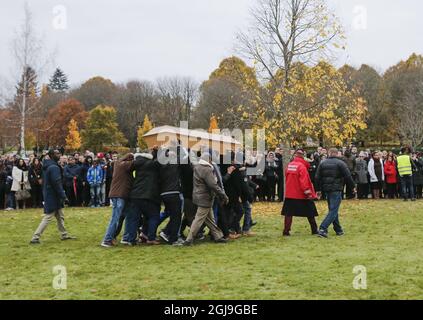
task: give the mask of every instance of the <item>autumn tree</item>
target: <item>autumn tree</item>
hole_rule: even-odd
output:
[[[86,112],[84,106],[77,100],[71,98],[60,103],[49,111],[41,131],[43,132],[43,142],[47,145],[62,146],[66,146],[66,138],[68,134],[68,126],[72,119],[77,122],[80,127],[80,129],[84,127],[85,122],[88,117],[88,113]]]
[[[82,103],[88,110],[92,110],[94,108],[99,105],[114,105],[115,100],[116,88],[115,84],[111,80],[98,76],[97,76],[90,79],[85,82],[78,88],[70,92],[70,96],[76,99]]]
[[[68,134],[66,138],[66,149],[70,151],[77,151],[80,149],[81,145],[81,138],[79,133],[78,126],[77,122],[73,119],[70,120],[68,127]]]
[[[139,127],[137,131],[137,135],[138,139],[137,138],[138,143],[138,147],[142,150],[146,149],[149,147],[148,146],[144,139],[144,135],[153,129],[154,127],[149,118],[148,115],[145,115],[144,120],[142,126]]]
[[[313,67],[308,67],[302,64],[296,66],[292,70],[291,79],[288,86],[282,86],[276,82],[269,82],[265,91],[273,93],[267,96],[273,99],[268,103],[260,103],[262,99],[258,98],[256,113],[245,113],[245,117],[254,123],[254,127],[266,129],[266,139],[269,146],[275,146],[282,142],[288,142],[292,145],[302,144],[307,138],[333,145],[340,145],[353,139],[359,130],[366,127],[365,119],[367,110],[365,103],[356,90],[348,90],[341,74],[332,66],[324,61]]]
[[[210,123],[208,131],[210,133],[212,133],[219,129],[217,118],[214,116],[213,115],[210,119]]]
[[[253,107],[251,103],[252,99],[260,94],[260,86],[257,80],[254,69],[250,67],[240,58],[233,56],[221,61],[218,68],[211,73],[208,80],[201,84],[198,105],[194,113],[194,126],[207,129],[209,125],[209,119],[215,115],[222,128],[232,128],[236,127],[240,128],[251,125],[244,121],[239,113],[250,112],[254,112]],[[243,110],[238,109],[242,106]]]
[[[251,11],[252,25],[243,32],[238,35],[239,49],[246,57],[256,62],[260,72],[267,80],[275,79],[277,73],[282,71],[283,83],[288,84],[292,70],[292,65],[297,62],[308,63],[315,63],[323,59],[328,59],[337,48],[343,47],[344,38],[343,29],[334,13],[330,10],[325,0],[257,0],[257,4]]]
[[[86,127],[81,132],[82,141],[85,148],[97,152],[102,150],[106,147],[112,147],[121,146],[127,143],[127,141],[118,126],[115,107],[100,105],[89,112],[89,116],[86,122]]]

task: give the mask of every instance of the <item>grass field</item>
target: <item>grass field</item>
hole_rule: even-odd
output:
[[[352,201],[343,203],[341,220],[347,235],[339,239],[333,235],[327,240],[311,236],[306,220],[300,218],[294,219],[292,238],[281,238],[280,204],[255,204],[253,214],[258,223],[255,229],[259,236],[252,238],[243,238],[225,245],[219,245],[205,242],[193,247],[145,246],[104,249],[99,246],[109,219],[110,209],[66,209],[66,225],[70,232],[78,237],[76,241],[60,242],[55,224],[50,225],[39,246],[29,246],[28,242],[41,217],[41,210],[0,212],[0,298],[5,299],[417,299],[423,299],[423,202],[380,201]],[[54,276],[53,267],[57,265],[64,265],[67,271],[67,290],[56,290],[51,286]],[[352,270],[358,264],[367,268],[367,290],[355,290],[352,285],[355,275]],[[326,213],[324,202],[319,204],[320,222]]]

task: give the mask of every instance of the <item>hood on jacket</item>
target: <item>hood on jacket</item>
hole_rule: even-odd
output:
[[[153,155],[148,153],[137,153],[134,155],[134,159],[138,159],[136,158],[141,157],[152,160],[153,159]]]
[[[206,161],[202,159],[200,159],[198,163],[200,165],[208,166],[212,168],[214,168],[213,165]]]
[[[45,170],[49,167],[53,165],[58,165],[54,160],[50,159],[45,159],[43,162],[43,170]]]

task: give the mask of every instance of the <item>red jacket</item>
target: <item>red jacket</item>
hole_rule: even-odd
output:
[[[286,188],[285,197],[288,199],[316,199],[317,197],[315,190],[310,178],[308,169],[309,171],[310,164],[301,157],[297,157],[289,164],[285,173],[286,179]]]
[[[386,183],[391,184],[395,184],[398,182],[397,177],[397,173],[396,164],[395,162],[387,161],[386,160],[384,167],[385,179]]]

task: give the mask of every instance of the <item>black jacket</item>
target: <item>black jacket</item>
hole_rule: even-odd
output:
[[[160,165],[159,172],[159,176],[160,194],[162,195],[168,193],[172,193],[181,192],[181,183],[179,165],[175,164],[166,164],[164,165]]]
[[[350,172],[345,162],[338,158],[334,157],[329,157],[329,158],[321,162],[318,168],[316,173],[315,180],[317,191],[330,192],[342,192],[344,188],[345,183],[353,189],[355,185]]]
[[[159,178],[159,164],[157,160],[154,160],[152,155],[148,154],[142,154],[136,158],[133,164],[136,174],[133,185],[132,189],[129,196],[130,199],[138,199],[149,200],[156,203],[160,204],[161,200],[160,201]]]

